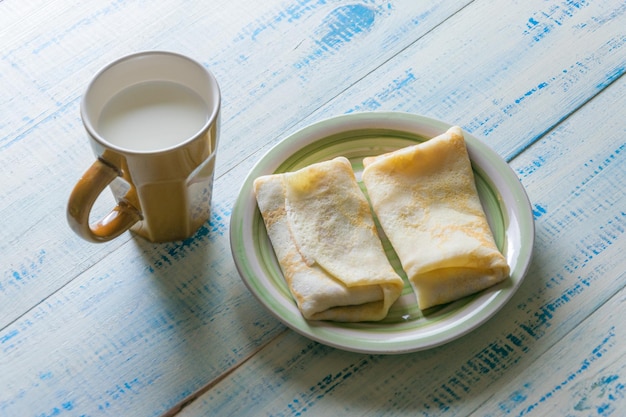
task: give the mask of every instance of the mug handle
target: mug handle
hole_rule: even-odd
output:
[[[67,209],[67,220],[72,230],[85,240],[96,243],[108,241],[120,235],[142,218],[141,212],[128,202],[123,200],[119,201],[116,207],[112,209],[110,213],[95,223],[90,225],[89,218],[93,205],[100,194],[120,173],[116,168],[99,159],[97,159],[79,180],[75,186],[70,196]]]

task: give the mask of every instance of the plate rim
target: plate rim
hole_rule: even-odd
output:
[[[252,189],[252,181],[261,175],[274,173],[278,167],[300,150],[324,139],[331,135],[369,128],[385,128],[430,137],[444,132],[453,125],[436,119],[411,113],[397,112],[363,112],[340,115],[320,120],[290,134],[275,144],[257,160],[241,185],[231,213],[229,238],[232,255],[240,278],[251,293],[267,310],[283,324],[307,338],[332,347],[348,351],[372,354],[400,354],[434,348],[461,337],[479,327],[496,314],[510,299],[522,283],[529,269],[535,238],[535,227],[530,200],[518,177],[506,161],[491,148],[480,140],[464,130],[470,160],[484,171],[498,174],[504,184],[516,184],[511,187],[494,187],[499,194],[505,194],[500,204],[509,221],[513,218],[518,226],[519,239],[526,244],[521,246],[516,258],[507,262],[515,261],[517,276],[482,292],[477,298],[482,306],[463,318],[462,322],[469,322],[469,326],[460,329],[457,322],[455,332],[438,331],[434,335],[418,339],[394,340],[360,340],[358,344],[351,343],[340,329],[341,323],[308,321],[301,316],[295,321],[281,315],[255,287],[255,279],[248,276],[244,263],[251,263],[252,259],[243,259],[254,254],[247,250],[249,244],[245,240],[245,226],[253,223],[252,219],[245,219],[245,207],[253,203],[252,212],[259,215]],[[487,175],[486,179],[494,183],[493,175]],[[428,136],[416,131],[432,131]],[[262,285],[257,276],[256,285]],[[512,224],[508,224],[507,235]],[[510,244],[508,236],[504,242]],[[376,326],[375,322],[368,326]]]

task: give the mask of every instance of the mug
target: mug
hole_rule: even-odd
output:
[[[70,227],[81,237],[91,242],[102,242],[110,240],[129,230],[153,242],[164,242],[184,239],[193,235],[209,217],[220,120],[220,91],[215,77],[199,63],[185,56],[170,52],[148,51],[130,55],[117,60],[101,69],[90,82],[81,102],[81,117],[97,159],[78,181],[71,193],[67,209],[67,217]],[[92,208],[98,197],[108,185],[118,203],[108,214],[94,222],[90,222]]]

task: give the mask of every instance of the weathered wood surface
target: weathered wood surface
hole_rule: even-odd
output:
[[[493,2],[484,0],[445,2],[383,1],[149,2],[137,1],[44,2],[0,1],[0,172],[5,179],[0,183],[0,415],[174,415],[183,404],[182,415],[614,415],[625,408],[624,310],[626,203],[626,78],[626,6],[623,1],[539,1]],[[291,132],[314,121],[341,113],[372,110],[409,111],[456,123],[488,143],[510,162],[527,190],[535,211],[537,239],[534,259],[528,277],[516,295],[493,319],[466,337],[432,350],[399,356],[358,355],[316,344],[286,329],[256,302],[240,280],[231,258],[228,237],[230,211],[243,177],[264,152]],[[78,103],[88,81],[98,68],[120,55],[144,49],[176,50],[198,59],[217,75],[223,94],[222,132],[212,219],[192,240],[155,246],[128,234],[108,244],[92,245],[75,238],[65,223],[65,206],[70,189],[93,159],[79,118]],[[106,209],[112,200],[105,195],[98,207]]]
[[[624,162],[626,144],[623,122],[606,112],[606,107],[626,105],[626,80],[620,80],[511,162],[536,205],[537,241],[534,260],[527,278],[513,300],[489,322],[468,336],[430,351],[391,357],[353,354],[322,346],[288,332],[275,339],[242,367],[218,383],[185,410],[182,415],[213,413],[217,415],[380,415],[383,409],[386,415],[534,415],[591,415],[591,411],[604,410],[592,415],[611,415],[626,405],[623,376],[626,359],[623,347],[626,325],[619,317],[625,301],[626,258],[620,254],[624,247],[619,243],[626,231],[623,189],[617,190],[626,173]],[[565,154],[568,168],[563,167]]]

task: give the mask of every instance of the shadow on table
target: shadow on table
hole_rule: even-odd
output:
[[[537,307],[546,303],[546,272],[541,269],[545,262],[539,254],[534,259],[526,279],[511,300],[490,320],[474,331],[445,345],[433,349],[398,355],[372,355],[347,352],[322,345],[290,332],[269,347],[263,354],[265,361],[283,366],[275,370],[274,378],[283,381],[287,387],[281,396],[295,399],[289,404],[272,404],[272,413],[316,411],[331,412],[323,407],[335,406],[339,411],[334,415],[351,415],[372,414],[374,410],[391,414],[402,413],[437,415],[453,411],[463,415],[475,411],[487,400],[499,402],[502,408],[516,408],[514,394],[497,388],[513,380],[553,344],[537,315]]]
[[[158,337],[159,351],[167,354],[168,358],[158,358],[164,362],[160,367],[175,376],[176,383],[169,387],[172,408],[203,388],[245,359],[256,349],[285,328],[252,300],[252,296],[241,281],[234,266],[226,232],[217,232],[207,223],[192,237],[186,240],[161,244],[154,244],[140,238],[133,239],[151,275],[152,283],[148,286],[154,293],[154,305],[151,309],[156,317],[151,319],[160,322],[156,331],[163,333]]]

